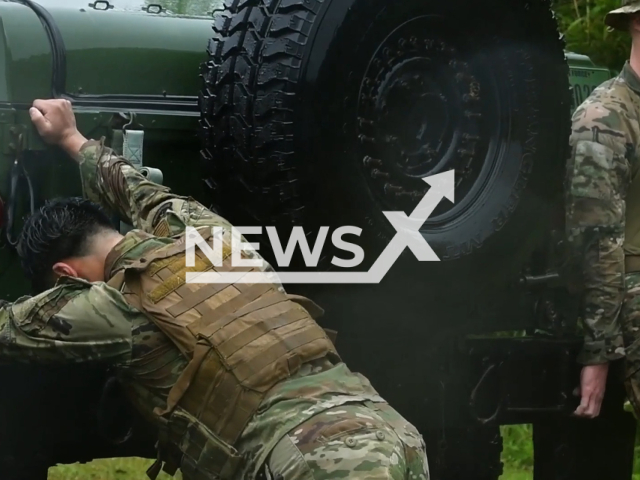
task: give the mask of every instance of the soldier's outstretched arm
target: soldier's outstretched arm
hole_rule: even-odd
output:
[[[88,140],[77,130],[74,116],[70,102],[63,100],[36,100],[30,112],[34,124],[45,141],[50,144],[58,145],[79,163],[85,197],[97,203],[103,204],[135,227],[156,235],[171,236],[181,233],[188,226],[220,226],[232,228],[227,221],[190,197],[176,195],[167,187],[156,184],[148,180],[124,158],[117,155],[101,141]]]
[[[65,278],[59,285],[36,296],[19,298],[15,303],[0,302],[0,363],[22,362],[27,363],[70,363],[105,362],[109,364],[126,365],[130,360],[132,341],[132,318],[141,314],[129,306],[118,291],[100,283],[94,284],[75,278]]]

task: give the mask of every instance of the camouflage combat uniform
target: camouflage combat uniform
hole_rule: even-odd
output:
[[[626,357],[626,384],[628,395],[637,413],[640,414],[640,79],[627,63],[619,75],[596,88],[585,102],[574,113],[571,140],[572,153],[567,169],[567,230],[574,254],[582,258],[584,288],[582,318],[586,333],[585,344],[578,361],[585,365],[606,363]]]
[[[329,478],[429,479],[424,441],[417,430],[386,403],[361,375],[351,372],[345,364],[331,356],[323,356],[299,366],[293,375],[271,388],[244,428],[235,446],[241,460],[232,478],[324,479]],[[13,304],[6,303],[0,307],[0,359],[4,361],[45,362],[82,362],[99,359],[113,364],[133,403],[150,422],[156,421],[156,411],[166,408],[169,393],[189,363],[179,349],[111,283],[91,283],[75,278],[62,278],[54,288],[37,296],[21,298]],[[172,194],[168,188],[150,183],[129,164],[115,155],[99,141],[90,141],[82,148],[79,159],[84,193],[91,200],[101,202],[135,226],[110,253],[105,269],[106,279],[112,281],[119,265],[142,257],[147,252],[172,241],[169,237],[182,235],[186,227],[229,226],[227,222],[192,199]],[[196,413],[179,409],[183,417],[192,420],[192,427],[181,439],[178,463],[184,478],[210,478],[185,471],[184,458],[193,452],[191,460],[198,462],[214,451],[207,437],[199,436],[200,423],[193,421]],[[218,398],[222,408],[212,410],[211,415],[222,415],[225,409],[233,408],[234,399]]]

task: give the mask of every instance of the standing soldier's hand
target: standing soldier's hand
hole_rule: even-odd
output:
[[[32,120],[38,132],[45,142],[52,145],[58,145],[72,155],[76,155],[86,140],[77,129],[75,118],[70,101],[58,99],[52,100],[38,100],[33,101],[33,105],[29,112]]]
[[[579,394],[581,397],[581,402],[574,414],[579,417],[590,418],[594,418],[599,415],[605,392],[609,364],[590,365],[584,366],[581,372],[580,387]]]

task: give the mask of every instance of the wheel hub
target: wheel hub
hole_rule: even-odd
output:
[[[447,38],[441,19],[425,17],[412,20],[397,28],[379,47],[372,59],[361,85],[358,112],[358,139],[364,174],[382,209],[410,211],[425,194],[428,188],[422,178],[453,169],[456,174],[456,205],[460,204],[462,199],[476,191],[491,144],[492,131],[486,130],[496,123],[486,114],[487,102],[493,100],[490,88],[483,88],[478,71],[483,65],[472,65],[460,60],[469,54],[458,45],[459,37]],[[438,209],[434,215],[441,215],[454,207],[450,204]]]
[[[388,138],[397,139],[386,152],[385,158],[389,160],[389,168],[399,168],[405,175],[420,176],[432,171],[436,164],[435,160],[442,155],[441,148],[450,144],[452,132],[452,119],[449,113],[448,99],[440,90],[429,74],[430,62],[422,58],[413,58],[398,64],[377,89],[375,110],[378,118],[379,132]]]

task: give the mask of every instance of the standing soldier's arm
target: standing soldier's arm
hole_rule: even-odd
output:
[[[624,262],[625,200],[628,183],[630,167],[627,157],[628,138],[623,131],[624,119],[615,111],[609,109],[596,102],[589,102],[580,107],[575,113],[571,140],[572,154],[568,163],[566,191],[566,228],[573,255],[579,260],[583,275],[582,317],[585,334],[584,346],[578,360],[585,366],[582,373],[582,403],[577,412],[592,417],[598,414],[606,380],[608,362],[624,357],[624,346],[619,318],[624,296]],[[591,393],[595,398],[589,400]]]
[[[129,306],[119,292],[103,284],[92,284],[81,279],[65,278],[55,287],[36,296],[19,298],[15,303],[0,301],[0,363],[20,362],[25,363],[77,363],[96,362],[125,365],[131,361],[132,319],[139,313]]]
[[[224,219],[214,213],[192,198],[177,195],[171,192],[169,188],[154,183],[148,180],[124,158],[117,155],[101,141],[88,140],[80,134],[76,128],[74,115],[69,101],[46,101],[36,100],[31,111],[32,119],[42,137],[51,143],[60,145],[69,155],[77,161],[80,167],[84,196],[90,200],[106,206],[136,228],[163,236],[179,235],[188,226],[222,226],[230,229],[231,225]],[[66,133],[57,139],[47,135],[48,117],[55,120],[56,125],[66,124]]]

